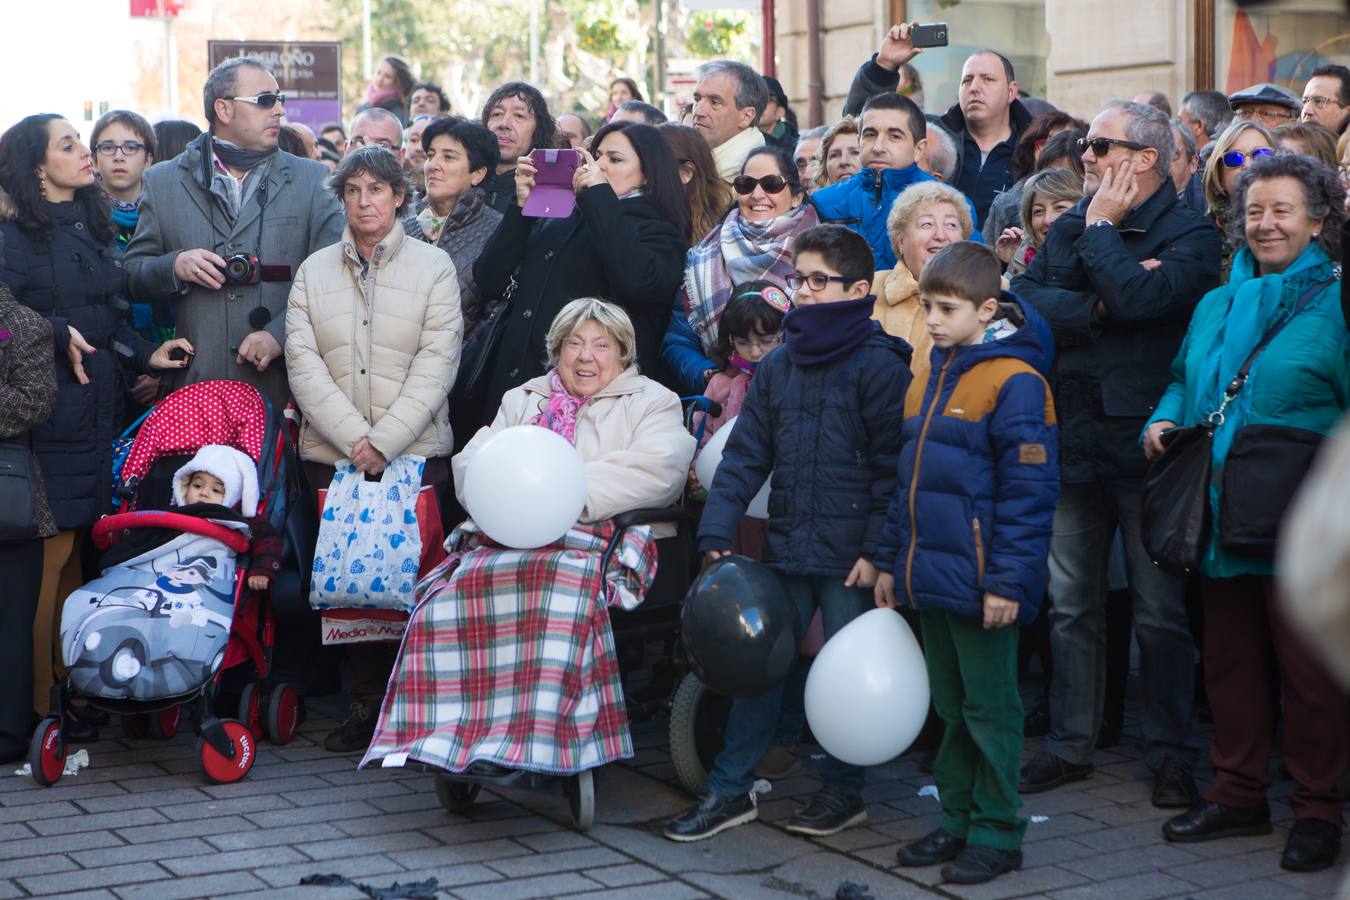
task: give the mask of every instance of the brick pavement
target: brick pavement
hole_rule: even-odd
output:
[[[931,782],[910,758],[876,769],[868,785],[869,822],[828,839],[803,839],[785,832],[786,818],[817,783],[807,774],[779,782],[761,802],[762,820],[703,843],[677,845],[659,837],[665,818],[687,805],[664,750],[663,719],[636,727],[637,758],[600,771],[596,826],[587,834],[572,832],[561,792],[484,793],[469,815],[452,815],[439,808],[429,775],[399,770],[356,771],[356,757],[328,755],[318,744],[342,707],[334,701],[319,701],[294,744],[283,749],[263,744],[250,777],[235,785],[209,785],[196,769],[195,739],[185,735],[166,743],[112,739],[88,746],[93,766],[47,790],[6,772],[0,779],[0,897],[162,898],[242,895],[319,900],[362,896],[355,889],[299,887],[302,875],[334,872],[378,886],[435,877],[448,896],[476,900],[566,896],[618,900],[681,900],[685,898],[830,898],[844,879],[867,885],[876,899],[918,897],[970,898],[1051,897],[1057,900],[1139,900],[1178,897],[1270,900],[1335,896],[1342,871],[1298,876],[1278,869],[1278,856],[1292,816],[1284,799],[1292,785],[1276,781],[1272,804],[1279,826],[1273,836],[1180,846],[1163,843],[1157,829],[1168,813],[1148,804],[1148,776],[1133,746],[1100,752],[1093,780],[1027,799],[1023,815],[1046,818],[1028,825],[1024,870],[972,890],[940,885],[936,869],[900,870],[892,865],[895,845],[935,828],[939,806],[917,790]]]

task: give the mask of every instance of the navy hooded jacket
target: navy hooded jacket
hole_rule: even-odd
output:
[[[783,574],[846,576],[859,558],[874,558],[889,502],[895,490],[903,401],[911,377],[908,365],[913,349],[905,342],[878,330],[843,360],[803,367],[792,363],[786,346],[774,350],[760,363],[710,489],[699,527],[700,550],[727,550],[749,503],[772,472],[763,562]]]
[[[932,369],[926,379],[912,383],[906,397],[897,490],[890,506],[876,559],[877,567],[894,573],[899,602],[982,618],[985,591],[1019,603],[1018,623],[1033,622],[1046,587],[1048,553],[1059,486],[1058,445],[1054,407],[1047,381],[1054,350],[1049,327],[1035,309],[1009,292],[1002,293],[999,316],[1019,328],[1014,334],[991,342],[932,351]]]

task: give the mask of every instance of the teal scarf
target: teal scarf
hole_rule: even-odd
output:
[[[1218,344],[1204,358],[1204,366],[1198,374],[1202,401],[1210,408],[1200,410],[1203,416],[1218,408],[1225,390],[1252,351],[1271,329],[1289,312],[1306,289],[1331,277],[1335,264],[1315,241],[1282,273],[1258,275],[1254,258],[1245,246],[1234,257],[1229,280],[1230,286],[1235,286],[1227,313],[1216,336]],[[1241,392],[1225,412],[1226,420],[1236,426],[1216,429],[1214,454],[1216,459],[1225,459],[1236,431],[1246,419],[1246,391]],[[1260,364],[1259,358],[1253,365],[1253,375]]]

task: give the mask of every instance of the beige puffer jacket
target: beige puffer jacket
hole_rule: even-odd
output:
[[[448,415],[448,397],[458,366],[462,340],[462,323],[456,274],[447,254],[435,247],[406,238],[402,225],[398,223],[375,249],[364,277],[351,230],[345,228],[342,240],[313,254],[301,265],[288,299],[285,352],[290,388],[303,414],[298,448],[301,459],[330,464],[349,456],[362,437],[389,460],[408,452],[429,458],[448,456],[453,447]]]
[[[599,522],[633,509],[668,506],[678,498],[684,486],[696,441],[683,425],[682,409],[677,395],[629,367],[581,407],[577,419],[574,443],[584,464],[587,497],[580,521]],[[472,459],[495,432],[530,422],[547,404],[551,391],[547,373],[505,393],[494,423],[481,429],[451,461],[457,497],[463,504],[465,474]],[[671,533],[669,529],[653,529],[658,537]]]

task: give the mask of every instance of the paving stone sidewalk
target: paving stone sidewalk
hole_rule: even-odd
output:
[[[184,734],[171,741],[108,739],[88,746],[92,766],[46,790],[7,769],[0,779],[0,897],[168,898],[237,895],[314,900],[363,896],[352,888],[299,887],[303,875],[334,872],[379,887],[436,877],[445,896],[476,900],[566,896],[615,900],[681,900],[685,898],[832,898],[844,880],[866,885],[873,898],[945,897],[975,900],[1031,896],[1070,900],[1145,900],[1162,896],[1222,899],[1336,897],[1343,870],[1300,876],[1279,869],[1279,853],[1292,818],[1285,798],[1292,784],[1277,781],[1271,795],[1278,826],[1274,835],[1183,846],[1164,844],[1157,830],[1168,813],[1150,806],[1148,772],[1129,743],[1097,754],[1098,771],[1092,780],[1028,799],[1024,870],[970,890],[939,884],[937,869],[903,870],[894,866],[894,847],[937,827],[939,804],[917,792],[931,781],[910,757],[874,770],[867,788],[868,823],[827,839],[804,839],[785,832],[786,819],[818,783],[808,774],[778,782],[761,801],[761,821],[698,844],[673,844],[659,836],[663,821],[689,804],[670,766],[661,719],[636,727],[637,758],[598,773],[596,826],[586,835],[573,832],[561,792],[485,792],[469,815],[452,815],[439,808],[431,775],[396,769],[357,771],[357,757],[328,754],[319,744],[342,711],[340,701],[318,701],[294,743],[282,749],[263,744],[253,771],[239,784],[208,784],[196,767],[196,739]]]

